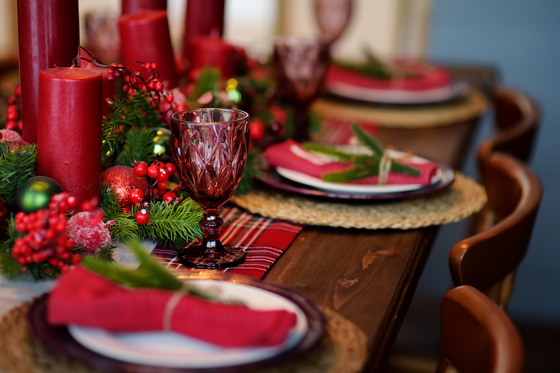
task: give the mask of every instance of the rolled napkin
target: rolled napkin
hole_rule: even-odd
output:
[[[353,167],[352,163],[333,161],[324,156],[309,151],[303,148],[300,144],[293,140],[287,140],[287,141],[269,146],[265,151],[265,158],[270,165],[287,169],[318,178],[322,178],[326,174],[348,170]],[[408,165],[418,169],[421,173],[419,176],[390,172],[387,177],[386,184],[411,184],[430,185],[432,179],[440,168],[437,164],[430,162],[422,163],[416,162],[406,159],[399,159],[400,163]],[[373,176],[361,180],[353,181],[354,184],[379,184],[379,176]]]
[[[72,324],[100,328],[114,332],[171,331],[223,347],[261,347],[276,346],[283,343],[296,323],[296,314],[286,310],[255,310],[244,305],[211,301],[195,296],[152,288],[132,289],[123,287],[85,268],[79,266],[60,277],[50,295],[48,301],[47,314],[48,322],[57,325],[65,325]]]

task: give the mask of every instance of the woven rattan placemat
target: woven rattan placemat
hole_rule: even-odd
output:
[[[339,314],[329,309],[323,309],[327,322],[327,333],[317,346],[305,355],[278,365],[254,371],[264,373],[285,372],[336,373],[341,372],[345,373],[360,372],[365,364],[367,356],[367,344],[365,335],[359,328]],[[61,372],[84,373],[97,372],[80,363],[62,356],[51,354],[37,341],[33,339],[27,317],[28,310],[33,300],[13,309],[0,320],[0,372],[11,373],[43,373]]]
[[[317,113],[326,118],[373,122],[381,127],[394,128],[420,128],[441,126],[474,118],[482,114],[487,109],[487,101],[481,92],[473,89],[465,99],[451,102],[431,105],[403,106],[379,106],[342,102],[333,100],[321,99],[315,101],[313,108]]]
[[[254,213],[273,218],[286,220],[311,225],[350,228],[379,229],[389,228],[400,229],[412,229],[455,222],[463,219],[480,210],[486,202],[486,194],[483,187],[473,180],[457,172],[454,183],[448,188],[428,196],[392,201],[368,203],[354,203],[334,202],[309,198],[287,193],[272,191],[268,189],[256,189],[245,195],[232,197],[232,202]]]

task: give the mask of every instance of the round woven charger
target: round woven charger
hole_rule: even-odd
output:
[[[367,356],[367,343],[365,335],[359,328],[339,314],[329,309],[323,309],[327,320],[327,332],[319,344],[306,354],[278,365],[256,370],[255,372],[269,373],[290,371],[295,372],[324,373],[322,372],[336,373],[340,372],[345,373],[360,372],[365,364]],[[33,300],[13,309],[0,320],[0,372],[13,373],[25,373],[32,372],[37,373],[64,372],[89,373],[97,371],[90,368],[77,361],[48,352],[41,344],[32,337],[30,327],[27,318],[27,313]]]
[[[427,196],[393,201],[357,204],[353,203],[333,202],[323,200],[307,198],[291,194],[261,189],[257,189],[245,195],[233,197],[231,201],[250,212],[277,219],[287,220],[310,225],[351,228],[378,229],[390,228],[399,229],[412,229],[455,222],[463,219],[479,211],[486,202],[486,194],[483,187],[471,179],[457,172],[454,181],[450,187],[442,191]]]
[[[473,89],[464,100],[431,105],[405,106],[397,106],[393,107],[352,104],[323,99],[316,100],[312,108],[322,116],[328,118],[341,119],[353,121],[366,121],[373,122],[381,127],[392,128],[423,128],[440,126],[471,119],[482,114],[487,109],[487,102],[482,93]]]

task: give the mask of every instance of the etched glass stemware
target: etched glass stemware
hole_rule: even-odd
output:
[[[309,139],[309,106],[321,91],[330,61],[329,52],[329,45],[323,38],[309,37],[281,37],[276,39],[274,47],[274,68],[278,94],[283,99],[293,106],[295,123],[295,132],[293,137],[298,141],[305,141]]]
[[[222,245],[219,235],[223,222],[220,216],[220,209],[233,195],[243,174],[247,156],[249,141],[249,114],[240,110],[210,108],[183,111],[174,113],[171,117],[171,131],[172,157],[181,179],[183,187],[187,190],[192,199],[201,205],[204,211],[204,215],[200,222],[203,238],[199,246],[184,249],[178,253],[178,261],[187,266],[199,268],[221,268],[234,266],[244,262],[245,254],[242,250]]]
[[[315,0],[315,12],[316,20],[324,38],[331,44],[338,40],[348,26],[351,18],[353,7],[353,0]]]

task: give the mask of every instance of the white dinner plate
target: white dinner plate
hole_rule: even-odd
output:
[[[240,283],[201,279],[193,280],[203,289],[219,292],[221,298],[225,300],[240,301],[255,309],[285,309],[297,314],[297,322],[284,344],[276,347],[256,348],[226,348],[207,343],[179,334],[168,332],[114,333],[105,330],[71,325],[68,329],[72,337],[85,347],[104,356],[136,364],[181,368],[216,368],[255,363],[283,353],[298,344],[305,336],[309,326],[305,315],[301,308],[293,302],[277,293],[253,286]]]
[[[284,168],[276,167],[275,169],[278,174],[289,180],[321,190],[332,192],[362,194],[383,194],[405,192],[417,190],[435,185],[442,180],[442,171],[440,167],[434,176],[432,177],[430,185],[414,184],[363,184],[349,183],[331,182],[325,181],[319,178],[302,173]],[[394,150],[388,150],[390,157],[397,158],[405,156],[407,153]],[[425,163],[430,162],[424,158],[415,155],[410,158],[411,162],[420,163]],[[358,149],[364,147],[356,147]]]
[[[419,91],[403,90],[393,89],[395,90],[378,89],[361,87],[346,83],[337,81],[326,82],[327,91],[339,96],[357,100],[376,103],[393,104],[428,104],[442,102],[458,97],[465,96],[469,90],[469,85],[464,82],[456,82],[447,86]]]

